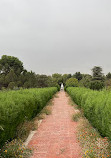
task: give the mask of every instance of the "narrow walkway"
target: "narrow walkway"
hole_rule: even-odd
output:
[[[81,151],[81,149],[78,142],[77,143],[76,132],[77,123],[72,121],[71,118],[72,118],[72,114],[74,114],[74,108],[70,105],[68,103],[68,97],[66,97],[65,92],[59,92],[58,97],[59,98],[54,98],[54,103],[52,111],[52,114],[50,115],[44,120],[43,121],[36,133],[33,137],[29,144],[29,146],[34,147],[34,153],[32,157],[30,158],[81,158],[82,156],[80,155]]]

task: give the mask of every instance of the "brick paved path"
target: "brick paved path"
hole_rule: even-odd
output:
[[[29,146],[33,146],[35,150],[34,151],[33,156],[30,158],[80,158],[83,156],[80,156],[81,151],[78,141],[77,143],[76,132],[77,123],[72,121],[71,118],[74,113],[74,108],[70,105],[68,103],[68,97],[66,97],[65,92],[59,92],[58,96],[60,96],[58,98],[54,98],[54,103],[52,111],[52,114],[48,116],[47,117],[41,124],[35,135],[33,137],[29,144]]]

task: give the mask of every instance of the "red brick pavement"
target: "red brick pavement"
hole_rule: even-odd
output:
[[[76,131],[77,123],[72,121],[71,118],[74,113],[74,108],[68,104],[68,97],[66,97],[65,92],[59,92],[58,96],[60,96],[58,98],[54,98],[54,104],[52,110],[52,114],[48,116],[47,117],[41,124],[39,128],[35,134],[32,138],[33,139],[29,142],[29,146],[34,148],[34,152],[32,157],[31,155],[31,158],[81,158],[81,149],[77,140],[76,135]]]

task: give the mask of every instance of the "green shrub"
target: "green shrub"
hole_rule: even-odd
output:
[[[80,113],[76,113],[72,116],[72,120],[76,122],[81,118],[82,114],[79,112]]]
[[[90,84],[90,89],[96,90],[100,90],[104,88],[104,83],[103,82],[98,80],[93,80],[95,81],[91,81]]]
[[[105,82],[105,86],[107,90],[111,90],[111,79],[107,79]]]
[[[78,87],[78,80],[75,78],[71,78],[67,80],[66,83],[66,87]]]
[[[89,89],[83,88],[79,88],[77,87],[73,88],[69,87],[68,89],[67,87],[67,91],[74,101],[77,104],[83,109],[84,113],[84,114],[92,124],[95,128],[96,127],[103,137],[104,136],[109,137],[111,140],[111,91],[104,90],[102,91],[94,91]]]
[[[46,104],[52,97],[57,91],[57,88],[53,87],[51,88],[43,88],[33,89],[29,89],[14,91],[1,91],[0,94],[0,145],[4,144],[4,142],[8,140],[12,140],[15,136],[16,138],[16,132],[18,125],[19,125],[26,120],[30,120],[38,114]]]
[[[16,83],[14,82],[10,82],[8,85],[8,89],[14,89],[15,86],[16,88]]]
[[[57,90],[60,91],[60,87],[59,84],[55,84],[54,87],[57,87]]]

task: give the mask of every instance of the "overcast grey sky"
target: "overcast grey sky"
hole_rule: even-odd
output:
[[[79,70],[82,73],[91,73],[91,68],[96,65],[98,66],[102,66],[104,73],[111,72],[111,0],[0,0],[0,57],[5,54],[18,57],[24,64],[24,67],[29,71],[31,70],[37,73],[51,74],[56,72],[61,73],[74,73]]]

